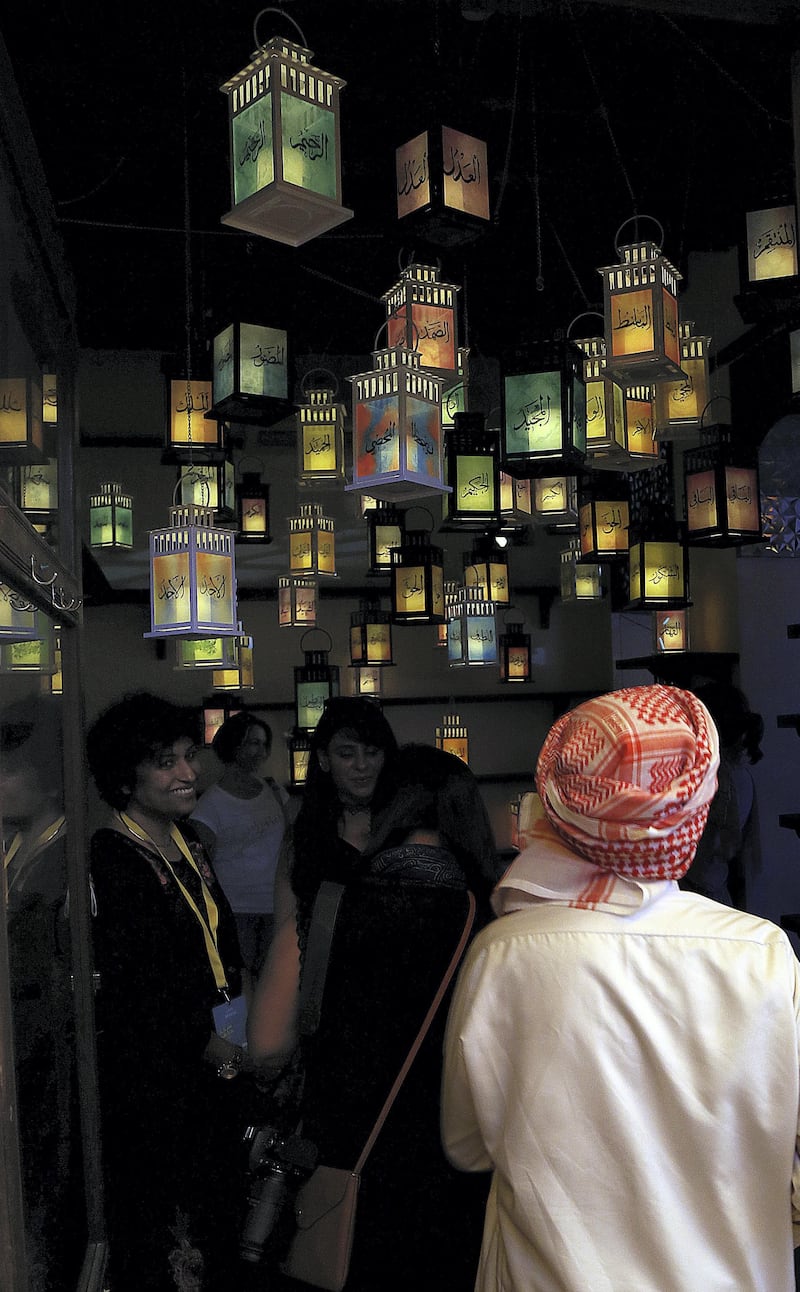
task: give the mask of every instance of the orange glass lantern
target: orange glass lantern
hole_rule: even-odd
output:
[[[236,514],[238,523],[237,541],[251,545],[269,545],[272,541],[270,526],[269,485],[262,480],[259,472],[243,472],[241,480],[235,487]]]
[[[517,684],[530,682],[532,678],[531,635],[525,632],[523,622],[513,622],[504,626],[499,638],[499,662],[500,668],[499,681],[506,684]]]
[[[655,611],[653,616],[654,636],[654,646],[657,654],[683,653],[689,650],[690,641],[689,628],[689,609]]]
[[[320,504],[301,504],[298,516],[289,517],[289,564],[290,574],[304,576],[313,575],[336,576],[335,556],[335,529],[333,520],[323,515]]]
[[[280,576],[278,580],[279,627],[298,627],[309,628],[316,626],[317,594],[317,581],[309,578],[284,577]]]
[[[656,384],[656,440],[678,440],[693,437],[700,427],[702,416],[710,397],[709,356],[711,337],[693,334],[691,322],[681,322],[679,326],[681,365],[684,376],[675,381],[661,381]]]
[[[716,442],[686,452],[684,459],[684,472],[687,524],[686,538],[689,543],[729,548],[762,541],[761,506],[757,454],[737,449],[726,432],[719,431]]]
[[[660,246],[649,240],[616,247],[622,263],[598,269],[604,281],[604,311],[607,373],[621,385],[651,383],[659,379],[675,380],[685,376],[681,367],[677,295],[677,288],[682,276],[662,254]]]
[[[490,219],[489,178],[486,143],[478,138],[447,126],[432,126],[397,148],[395,156],[397,217],[404,227],[409,226],[424,235],[426,241],[443,246],[456,246],[474,241],[488,226]]]
[[[440,281],[438,268],[412,263],[402,273],[400,281],[382,297],[387,312],[387,343],[389,347],[418,351],[422,366],[449,381],[455,376],[460,355],[457,342],[457,315],[456,311],[458,286]]]
[[[439,749],[459,757],[464,762],[468,764],[469,754],[469,745],[468,728],[462,723],[458,714],[447,714],[443,716],[441,724],[435,728],[435,746]]]
[[[213,400],[211,380],[182,377],[169,380],[167,388],[168,408],[166,432],[166,444],[169,460],[192,463],[199,449],[201,459],[208,460],[208,454],[223,453],[223,438],[224,424],[210,416]]]

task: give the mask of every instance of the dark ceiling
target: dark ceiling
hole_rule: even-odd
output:
[[[385,319],[381,298],[410,260],[440,264],[442,279],[461,285],[463,340],[477,353],[495,356],[525,333],[552,332],[602,302],[599,266],[615,263],[618,234],[651,236],[661,225],[664,253],[686,275],[689,252],[735,246],[743,233],[744,211],[794,193],[790,59],[798,32],[785,15],[796,8],[764,0],[651,0],[640,5],[522,0],[308,0],[265,10],[240,0],[143,0],[115,13],[93,0],[18,0],[0,22],[48,178],[65,246],[77,280],[79,338],[82,346],[185,351],[188,334],[201,346],[234,317],[288,329],[293,354],[368,354]],[[343,202],[356,213],[350,222],[297,249],[225,228],[219,219],[229,208],[227,101],[219,86],[250,61],[256,25],[259,40],[301,32],[317,66],[344,79],[342,110]],[[456,250],[429,246],[397,224],[394,203],[394,149],[429,124],[459,127],[488,141],[493,219],[479,241]]]

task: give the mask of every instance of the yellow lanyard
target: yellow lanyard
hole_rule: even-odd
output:
[[[217,988],[227,996],[228,992],[227,979],[218,948],[218,908],[200,872],[184,838],[173,823],[170,829],[170,836],[199,879],[206,910],[205,917],[161,850],[144,829],[125,813],[119,812],[119,818],[128,831],[137,839],[155,849],[170,872],[187,904],[193,912],[202,929],[208,956]]]
[[[55,839],[65,825],[66,818],[62,815],[43,830],[38,837],[29,853],[29,859],[36,855]],[[22,844],[24,836],[22,831],[18,831],[14,836],[4,856],[3,863],[6,871],[13,858],[19,850]]]

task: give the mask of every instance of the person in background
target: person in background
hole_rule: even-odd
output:
[[[693,861],[681,882],[681,886],[742,910],[748,909],[749,890],[760,867],[757,810],[755,787],[750,767],[764,756],[759,744],[765,731],[762,715],[752,712],[745,694],[731,683],[711,682],[697,689],[696,693],[709,710],[717,728],[720,744],[720,766],[718,774],[718,789],[710,808],[708,820]]]
[[[800,971],[787,935],[773,924],[677,887],[697,847],[716,788],[719,740],[709,712],[697,697],[673,686],[630,687],[585,702],[555,722],[542,747],[535,776],[543,813],[533,841],[511,864],[492,897],[498,918],[477,936],[459,975],[446,1032],[442,1132],[449,1160],[466,1171],[492,1171],[477,1292],[723,1292],[794,1292],[792,1245],[800,1240],[800,1159],[797,1152],[800,1099]]]
[[[288,793],[271,778],[265,778],[259,773],[271,750],[272,734],[268,723],[253,714],[242,711],[228,718],[215,733],[211,748],[223,766],[222,776],[202,793],[190,819],[197,829],[235,916],[243,964],[256,979],[272,937],[275,873],[287,819]]]
[[[305,1081],[300,1113],[304,1135],[317,1146],[321,1164],[352,1169],[434,997],[466,924],[471,890],[478,910],[471,935],[492,917],[488,898],[499,873],[494,839],[478,785],[465,762],[429,745],[413,744],[400,749],[393,773],[394,791],[389,803],[376,815],[366,847],[344,889],[337,911],[317,1029],[303,1044]],[[473,1292],[479,1252],[481,1222],[490,1180],[461,1177],[444,1158],[439,1128],[442,1046],[449,991],[438,1011],[376,1141],[362,1174],[347,1292],[370,1292],[402,1285],[425,1292]]]
[[[276,875],[275,896],[275,927],[271,948],[257,984],[247,1024],[251,1049],[279,1066],[294,1053],[296,1042],[296,1014],[300,966],[313,902],[323,879],[346,883],[359,862],[370,831],[373,814],[386,800],[397,750],[395,735],[377,703],[364,697],[337,697],[329,699],[311,738],[307,779],[297,817],[287,832]]]
[[[240,956],[233,914],[205,853],[187,821],[196,804],[197,719],[194,714],[148,693],[137,693],[110,706],[91,726],[87,739],[89,765],[100,795],[112,810],[107,825],[97,830],[91,839],[90,870],[97,901],[93,929],[95,962],[100,978],[97,1002],[100,1094],[110,1242],[110,1284],[116,1292],[175,1292],[176,1287],[228,1292],[238,1255],[238,1234],[246,1183],[241,1141],[246,1125],[261,1115],[251,1103],[254,1089],[242,1074],[246,1066]]]

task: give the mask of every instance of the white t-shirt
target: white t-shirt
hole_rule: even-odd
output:
[[[273,788],[266,784],[256,797],[249,799],[236,798],[215,784],[209,787],[201,796],[191,817],[207,826],[217,837],[213,864],[216,874],[235,914],[272,914],[275,870],[286,823],[283,805],[289,798],[279,786]]]

